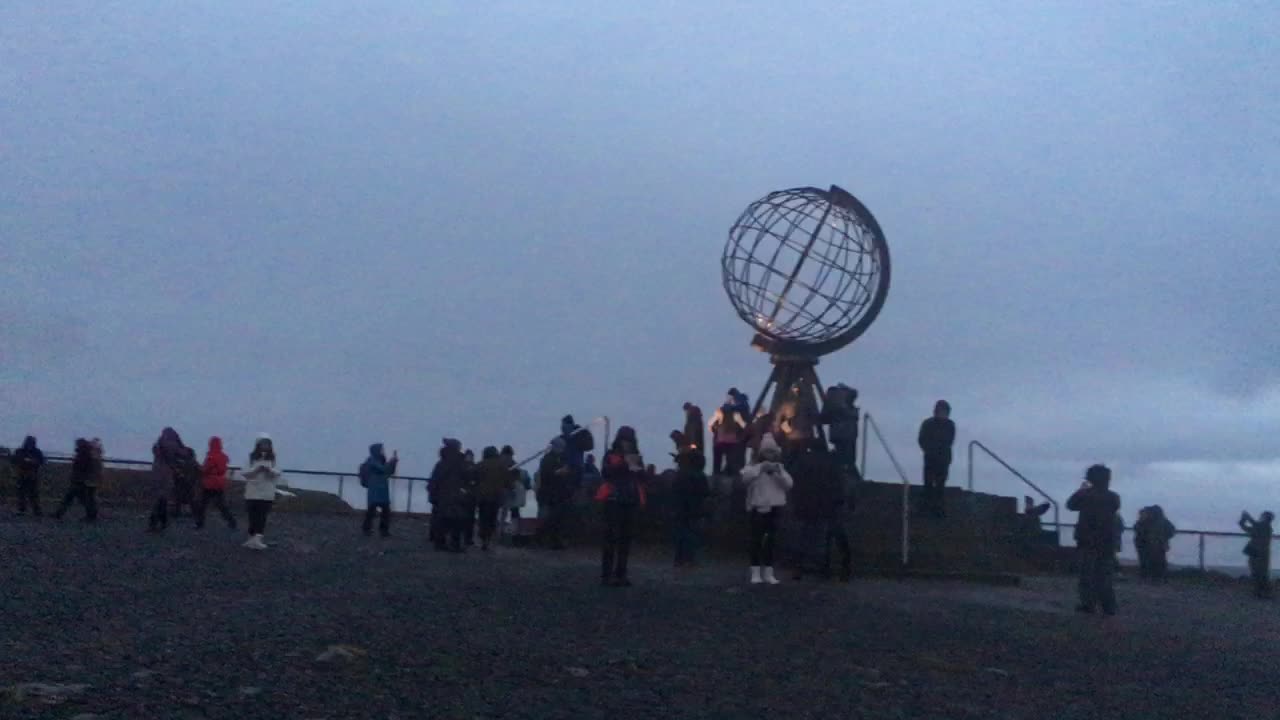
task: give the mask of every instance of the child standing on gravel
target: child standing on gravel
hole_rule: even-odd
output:
[[[263,539],[267,518],[272,508],[278,486],[283,484],[282,473],[278,470],[272,440],[265,434],[259,434],[249,459],[249,465],[241,474],[245,482],[246,507],[249,519],[249,539],[244,543],[244,547],[256,550],[263,550],[268,547]]]
[[[782,509],[787,503],[787,495],[793,486],[793,480],[781,463],[781,450],[771,435],[765,435],[761,440],[757,460],[742,472],[742,480],[746,487],[746,507],[750,523],[750,538],[751,584],[779,584],[773,569],[773,555],[779,517]]]

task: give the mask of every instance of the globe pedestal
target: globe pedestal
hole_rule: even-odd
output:
[[[753,408],[753,417],[759,417],[762,408],[766,408],[773,420],[772,428],[789,447],[814,438],[825,439],[820,418],[824,393],[815,369],[819,361],[816,356],[802,355],[772,355],[771,360],[773,369]]]

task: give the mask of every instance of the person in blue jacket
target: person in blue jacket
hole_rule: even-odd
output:
[[[361,464],[359,472],[360,482],[367,490],[367,507],[363,525],[363,533],[367,536],[371,535],[374,516],[381,510],[379,529],[382,537],[390,537],[390,477],[395,474],[398,463],[398,451],[394,452],[390,460],[386,458],[382,443],[375,443],[369,447],[369,457]]]

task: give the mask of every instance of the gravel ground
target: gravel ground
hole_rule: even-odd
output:
[[[720,565],[679,573],[654,554],[635,563],[633,589],[599,588],[594,553],[502,549],[495,554],[441,555],[425,546],[425,525],[405,521],[390,540],[360,537],[356,518],[286,515],[271,518],[268,551],[256,553],[237,547],[243,536],[213,523],[200,533],[181,523],[161,537],[145,535],[139,517],[108,517],[95,526],[0,516],[0,718],[518,718],[781,717],[954,718],[1275,717],[1280,696],[1275,684],[1277,607],[1253,602],[1242,588],[1122,583],[1122,615],[1111,620],[1072,614],[1070,580],[1033,577],[1017,588],[882,580],[747,587],[744,567]]]

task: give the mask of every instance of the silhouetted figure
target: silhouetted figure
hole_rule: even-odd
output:
[[[380,513],[379,526],[380,535],[385,538],[390,536],[391,503],[390,478],[395,475],[398,465],[398,451],[394,452],[389,461],[385,455],[383,443],[375,443],[369,446],[369,454],[359,467],[358,474],[361,485],[366,488],[366,510],[361,530],[365,536],[371,536],[374,516]]]
[[[430,531],[432,543],[437,551],[464,552],[463,537],[466,521],[466,515],[469,504],[466,485],[467,468],[460,441],[446,437],[439,452],[439,459],[433,469],[429,483],[429,499],[432,504],[431,526]]]
[[[581,482],[589,496],[593,497],[595,493],[602,481],[601,473],[594,454],[588,453],[585,457]]]
[[[174,489],[180,466],[185,461],[187,449],[177,432],[172,427],[165,427],[153,448],[153,459],[151,477],[152,503],[148,526],[148,532],[161,532],[167,528],[169,517],[168,504],[170,495]]]
[[[202,468],[201,493],[196,509],[196,529],[203,528],[209,504],[216,506],[229,528],[236,529],[236,519],[226,505],[225,494],[228,487],[228,471],[229,459],[223,450],[222,440],[215,436],[209,439],[208,450]]]
[[[196,515],[196,489],[201,481],[201,466],[193,449],[184,446],[177,452],[177,461],[173,468],[173,517],[182,517],[184,508],[191,510],[192,514]]]
[[[1099,606],[1106,615],[1114,615],[1117,609],[1113,583],[1116,558],[1116,516],[1120,508],[1120,497],[1110,490],[1111,470],[1103,465],[1094,465],[1087,469],[1085,483],[1068,499],[1067,508],[1080,514],[1074,531],[1080,559],[1079,599],[1078,612],[1093,613]]]
[[[631,586],[627,573],[630,548],[634,531],[635,515],[646,506],[645,466],[634,440],[634,431],[624,425],[619,430],[610,450],[604,457],[602,470],[603,481],[595,496],[595,500],[602,504],[605,526],[601,565],[601,584],[622,587]]]
[[[1274,515],[1268,511],[1262,513],[1258,519],[1253,519],[1248,512],[1243,512],[1239,521],[1239,526],[1250,538],[1243,551],[1247,557],[1256,597],[1268,600],[1271,596],[1270,560]]]
[[[75,447],[70,476],[70,485],[59,508],[53,515],[60,520],[74,501],[79,500],[85,508],[84,522],[94,522],[97,516],[96,489],[101,473],[101,461],[89,440],[82,438],[75,440]]]
[[[463,525],[463,539],[466,546],[472,548],[475,544],[476,517],[478,509],[475,494],[475,489],[478,478],[477,471],[478,467],[474,453],[470,448],[463,453],[464,463],[464,502],[466,506],[466,514]]]
[[[495,446],[489,446],[482,451],[482,460],[477,470],[476,498],[479,515],[479,530],[482,551],[489,551],[497,528],[499,509],[508,496],[514,482],[511,465],[508,459],[504,458]]]
[[[39,494],[39,474],[46,461],[44,454],[39,448],[35,436],[27,436],[24,440],[23,445],[10,456],[10,462],[15,475],[18,499],[18,515],[25,515],[29,503],[35,518],[42,515]]]
[[[800,580],[809,568],[825,576],[831,576],[830,551],[833,545],[841,554],[841,579],[848,580],[851,573],[851,550],[843,523],[846,498],[844,475],[825,443],[820,438],[811,438],[808,449],[795,459],[793,475],[794,483],[788,499],[799,525],[799,536],[794,546],[796,551],[793,564],[794,579]]]
[[[828,389],[822,413],[822,423],[829,425],[829,436],[834,452],[834,458],[839,465],[847,470],[857,470],[857,447],[860,411],[856,404],[858,394],[856,389],[840,384]]]
[[[756,462],[743,469],[742,480],[746,488],[746,505],[750,526],[750,556],[751,568],[750,583],[779,584],[773,569],[773,557],[779,518],[793,484],[792,478],[781,463],[781,450],[771,436],[767,435],[761,440]]]
[[[691,449],[705,453],[706,449],[703,413],[700,407],[686,401],[683,406],[685,420],[682,434],[687,445]]]
[[[724,402],[716,411],[709,425],[713,441],[713,475],[726,474],[731,475],[740,470],[740,466],[734,465],[739,446],[743,443],[747,423],[746,416],[739,411],[737,395],[731,390]]]
[[[945,517],[945,508],[944,491],[948,478],[956,432],[955,423],[950,419],[951,407],[947,401],[939,400],[935,405],[933,416],[927,419],[921,424],[918,435],[918,444],[923,454],[923,487],[920,510],[924,514],[931,514],[938,518]]]
[[[567,516],[574,492],[573,481],[573,470],[568,465],[564,455],[567,444],[563,437],[557,437],[552,440],[550,449],[542,457],[539,468],[536,495],[540,507],[544,508],[544,519],[542,531],[544,541],[552,550],[562,550],[566,548],[565,537]]]
[[[733,446],[728,459],[733,469],[727,473],[736,476],[746,465],[747,459],[747,438],[746,428],[739,432],[739,441]],[[752,416],[752,410],[749,397],[735,387],[729,389],[728,394],[734,399],[733,406],[737,413],[744,420],[744,425],[749,426]]]
[[[1161,580],[1167,576],[1168,564],[1167,555],[1170,548],[1170,541],[1176,534],[1176,527],[1168,520],[1161,506],[1155,505],[1140,509],[1138,518],[1134,525],[1134,546],[1139,558],[1140,576],[1150,579]]]
[[[671,488],[675,561],[677,568],[695,564],[697,551],[701,544],[701,526],[709,515],[707,505],[710,492],[708,480],[705,473],[706,460],[702,452],[695,450],[679,457],[677,474]]]
[[[805,392],[801,385],[794,385],[788,391],[787,397],[777,410],[775,430],[780,434],[784,461],[790,468],[794,461],[805,453],[811,442],[817,435],[820,413],[810,392]]]

